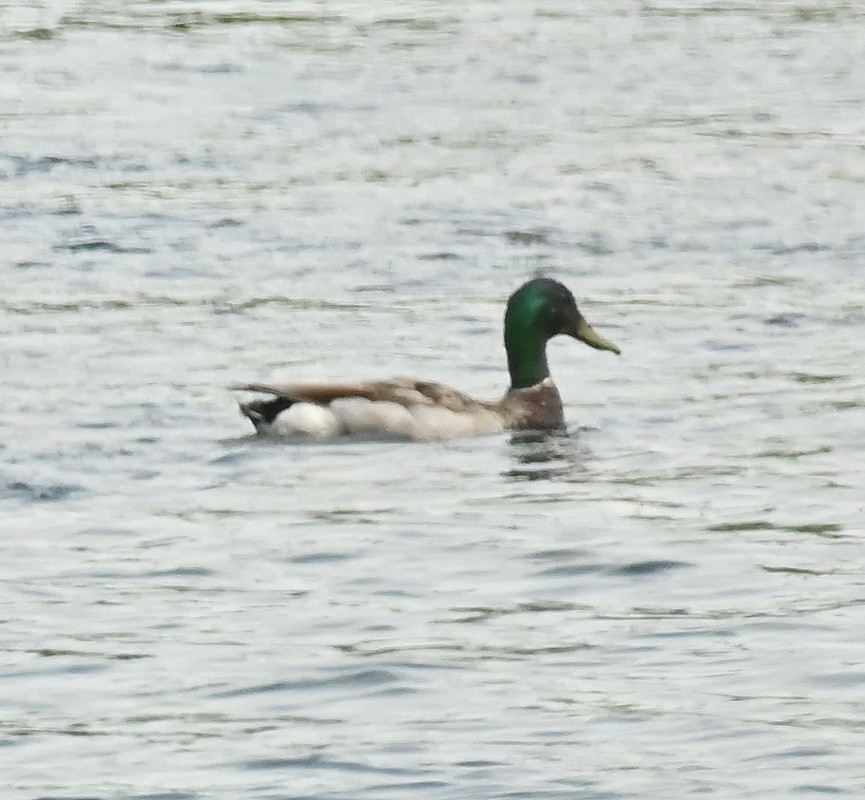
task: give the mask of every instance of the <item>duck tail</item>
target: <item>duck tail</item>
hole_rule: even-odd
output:
[[[297,400],[285,397],[277,397],[272,399],[259,399],[239,403],[239,408],[242,414],[249,419],[258,431],[272,424],[277,415],[293,405]]]

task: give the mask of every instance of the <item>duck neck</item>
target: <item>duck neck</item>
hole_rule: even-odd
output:
[[[518,319],[507,318],[505,326],[505,346],[512,389],[518,389],[536,385],[549,376],[549,370],[546,355],[547,336],[530,325],[522,325]]]

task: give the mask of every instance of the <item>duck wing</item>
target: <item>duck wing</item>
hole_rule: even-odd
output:
[[[452,387],[436,382],[399,377],[391,379],[350,383],[299,383],[277,384],[254,383],[233,385],[234,390],[255,392],[299,402],[328,405],[335,400],[346,398],[360,398],[375,402],[390,402],[406,407],[418,405],[425,406],[436,406],[455,412],[464,412],[479,408],[491,408],[492,404],[482,402]]]

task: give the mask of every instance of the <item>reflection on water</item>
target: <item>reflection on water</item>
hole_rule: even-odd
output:
[[[554,479],[581,480],[588,478],[586,463],[591,454],[587,446],[581,442],[579,431],[570,432],[566,430],[548,432],[534,431],[521,431],[509,434],[510,453],[515,465],[501,473],[504,478],[514,481],[533,481]]]

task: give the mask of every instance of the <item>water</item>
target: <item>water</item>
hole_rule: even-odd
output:
[[[197,800],[248,798],[740,798],[861,797],[865,706],[863,503],[865,428],[863,233],[863,11],[847,3],[605,2],[333,3],[66,3],[0,3],[0,323],[3,402],[0,412],[0,772],[4,798]],[[505,388],[500,320],[505,296],[538,268],[573,287],[590,322],[624,349],[620,359],[557,340],[549,356],[566,405],[570,437],[290,446],[252,438],[225,386],[235,380],[420,375],[492,398]]]

